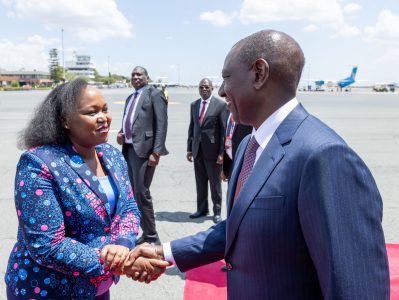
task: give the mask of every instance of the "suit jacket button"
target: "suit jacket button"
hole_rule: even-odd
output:
[[[230,263],[226,263],[226,269],[229,271],[231,271],[233,268],[232,264]]]

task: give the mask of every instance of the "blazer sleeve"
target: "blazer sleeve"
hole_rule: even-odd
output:
[[[316,268],[323,294],[325,299],[389,299],[389,277],[388,264],[382,225],[382,201],[375,182],[369,170],[363,162],[346,144],[334,144],[321,146],[306,162],[300,186],[298,207],[301,225],[309,251]]]
[[[63,219],[65,213],[60,202],[63,192],[55,189],[53,182],[53,177],[46,164],[36,156],[26,151],[21,157],[17,167],[15,186],[15,203],[20,227],[24,241],[31,257],[39,264],[66,274],[76,276],[86,276],[90,277],[105,274],[103,267],[100,263],[99,258],[99,250],[88,246],[73,239],[65,236],[65,231]]]
[[[168,154],[165,147],[168,123],[167,105],[167,101],[162,91],[152,91],[151,95],[151,99],[153,107],[155,127],[154,128],[154,140],[153,153],[159,153],[162,155]]]
[[[181,272],[185,272],[196,267],[214,262],[224,258],[224,254],[226,242],[226,221],[224,220],[206,231],[200,232],[194,235],[173,241],[171,243],[172,254],[177,266]]]
[[[127,195],[119,198],[118,207],[117,213],[113,217],[112,225],[111,226],[112,240],[118,245],[122,245],[127,247],[130,249],[134,248],[135,244],[136,237],[138,233],[140,222],[140,213],[136,203],[131,185],[127,179],[128,184],[124,184],[120,187],[121,191],[124,188],[123,195]],[[121,153],[117,150],[118,156],[118,164],[121,169],[121,174],[127,174],[121,176],[127,176],[128,173],[126,161],[124,159]]]
[[[193,117],[194,113],[194,103],[196,102],[193,102],[190,106],[190,121],[188,131],[187,148],[187,152],[192,152],[193,147],[192,142],[193,144],[194,126],[194,121]]]

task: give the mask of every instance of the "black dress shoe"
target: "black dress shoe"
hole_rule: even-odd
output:
[[[219,215],[215,215],[213,218],[213,222],[216,224],[220,222],[221,222],[221,216]]]
[[[202,217],[208,215],[208,212],[204,212],[196,211],[196,212],[190,215],[189,217],[192,218],[197,218]]]

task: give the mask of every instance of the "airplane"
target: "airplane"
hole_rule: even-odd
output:
[[[347,87],[354,83],[355,83],[356,74],[357,72],[358,66],[354,66],[352,69],[352,71],[349,77],[343,79],[337,80],[330,80],[326,82],[327,81],[321,80],[315,80],[314,82],[316,86],[316,90],[321,90],[324,85],[331,87],[336,86],[340,88],[341,91],[343,87],[344,88]]]

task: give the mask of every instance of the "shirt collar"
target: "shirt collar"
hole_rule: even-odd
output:
[[[139,89],[135,90],[135,92],[137,92],[140,96],[141,94],[144,90],[146,87],[146,85],[144,86]]]
[[[255,138],[262,149],[265,149],[268,143],[276,130],[279,126],[289,114],[299,103],[297,99],[293,98],[282,106],[265,120],[257,130],[253,129],[252,136],[255,135]]]
[[[207,99],[202,99],[201,97],[201,102],[206,101],[208,105],[211,100],[212,96],[211,96]]]

